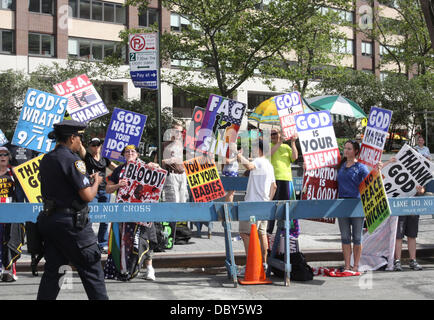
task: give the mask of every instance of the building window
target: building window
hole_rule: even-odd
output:
[[[103,20],[103,4],[102,2],[94,1],[92,3],[92,20],[96,20],[101,21]]]
[[[54,12],[54,1],[52,0],[29,0],[29,11],[32,12],[48,14],[53,14]]]
[[[353,12],[340,9],[333,8],[327,7],[321,7],[319,10],[319,12],[323,15],[329,14],[327,13],[329,12],[333,12],[337,13],[339,17],[341,22],[348,22],[352,23],[353,21]]]
[[[11,30],[0,30],[0,52],[3,53],[14,53],[14,32]]]
[[[28,42],[28,49],[29,55],[37,55],[49,57],[53,57],[54,55],[54,36],[45,34],[29,33]]]
[[[102,21],[121,24],[126,24],[126,10],[124,6],[120,4],[111,3],[102,1],[90,0],[69,0],[69,5],[72,11],[71,16],[75,18],[86,19],[97,21]]]
[[[121,24],[125,24],[126,22],[126,9],[123,5],[117,4],[115,6],[115,22]]]
[[[126,51],[125,46],[120,43],[100,40],[80,39],[72,38],[68,38],[68,53],[69,57],[73,58],[84,59],[94,61],[101,61],[110,56],[114,56],[121,59],[126,62]]]
[[[361,52],[363,56],[372,56],[372,43],[370,42],[366,42],[362,41],[362,43]]]
[[[6,9],[15,10],[15,0],[1,0],[0,3],[0,9]]]
[[[151,8],[148,9],[142,13],[139,14],[139,26],[144,27],[148,27],[156,23],[158,23],[158,14],[156,9],[150,9]]]
[[[354,41],[350,39],[339,39],[338,38],[337,43],[332,43],[332,52],[344,54],[354,54],[354,52],[353,45]]]

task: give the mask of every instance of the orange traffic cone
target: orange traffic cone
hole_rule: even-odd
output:
[[[272,280],[266,279],[265,272],[263,265],[262,255],[258,233],[257,228],[255,223],[252,223],[251,228],[250,235],[248,252],[247,257],[247,261],[245,273],[244,280],[238,279],[239,283],[244,285],[255,284],[271,284]]]

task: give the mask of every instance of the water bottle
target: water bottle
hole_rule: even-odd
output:
[[[256,223],[256,219],[255,216],[250,216],[250,224],[255,224]]]

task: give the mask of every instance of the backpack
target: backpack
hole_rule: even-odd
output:
[[[154,252],[164,252],[167,247],[169,242],[168,235],[165,231],[165,228],[162,223],[155,222],[154,224],[156,231],[157,240],[157,244],[153,247]]]
[[[290,253],[290,260],[291,266],[290,279],[296,281],[308,281],[313,280],[313,271],[311,267],[307,263],[304,256],[301,252]],[[284,271],[271,266],[271,271],[278,277],[284,278]],[[284,261],[284,254],[278,254],[275,258]]]

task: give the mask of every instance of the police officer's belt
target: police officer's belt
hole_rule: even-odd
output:
[[[62,214],[75,215],[76,213],[78,211],[72,208],[56,208],[54,211],[54,213],[60,213]]]

